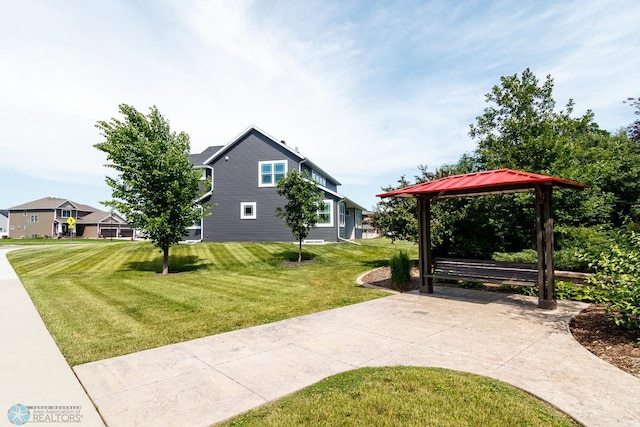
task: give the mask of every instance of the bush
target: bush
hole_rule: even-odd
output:
[[[492,259],[496,261],[507,262],[512,262],[533,263],[533,264],[537,263],[537,251],[532,249],[526,249],[519,252],[510,253],[508,252],[496,252],[492,255]]]
[[[594,271],[590,265],[601,253],[609,250],[612,242],[619,239],[618,235],[607,226],[579,227],[557,226],[554,233],[556,248],[554,252],[554,265],[556,269],[561,270],[588,272]],[[514,262],[537,263],[537,252],[533,249],[526,249],[519,252],[509,253],[497,252],[493,254],[492,259],[507,262]]]
[[[631,330],[640,330],[640,233],[623,229],[618,234],[617,242],[612,243],[608,251],[602,253],[594,260],[589,253],[581,256],[587,260],[592,259],[590,264],[595,271],[595,275],[588,280],[605,294],[604,302],[608,304],[608,312],[618,312],[621,316],[614,318],[617,324]]]
[[[391,256],[389,265],[391,270],[391,281],[394,288],[402,290],[406,289],[407,285],[411,279],[411,264],[409,256],[407,252],[402,250]]]
[[[595,303],[602,303],[608,301],[608,294],[601,289],[595,286],[583,285],[583,286],[574,284],[570,282],[560,281],[555,282],[556,299],[561,300],[568,300],[581,301]],[[538,286],[513,286],[512,289],[517,293],[529,296],[538,296]]]

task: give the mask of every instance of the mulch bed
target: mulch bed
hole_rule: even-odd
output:
[[[607,313],[604,305],[592,304],[576,316],[570,324],[571,332],[576,340],[595,355],[622,370],[640,378],[640,346],[638,340],[640,336],[640,332],[630,332],[615,324],[612,319],[615,314]],[[390,267],[382,267],[369,272],[360,279],[365,283],[403,292],[418,289],[419,285],[419,273],[417,268],[412,269],[412,278],[410,283],[402,289],[393,286],[390,279]],[[482,286],[482,290],[505,292],[504,288],[487,284]],[[460,284],[450,284],[438,283],[437,286],[449,286],[456,287]]]

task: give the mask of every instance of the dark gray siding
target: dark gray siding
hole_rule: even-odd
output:
[[[187,230],[187,234],[185,235],[184,240],[201,240],[202,236],[201,229],[197,228],[192,228]]]
[[[210,202],[218,205],[211,209],[211,215],[203,219],[202,238],[206,241],[294,241],[293,235],[282,219],[275,217],[275,208],[284,205],[284,199],[277,194],[275,187],[258,187],[258,161],[287,161],[287,171],[297,170],[299,166],[299,157],[257,131],[253,131],[230,148],[211,164],[214,170],[214,190]],[[334,202],[334,228],[315,228],[308,238],[330,241],[337,241],[337,202]],[[256,219],[241,219],[241,202],[256,202]],[[326,197],[335,199],[334,195]]]
[[[362,228],[357,228],[357,212],[362,212],[355,208],[346,208],[345,227],[340,229],[340,237],[351,240],[356,239],[362,239]]]

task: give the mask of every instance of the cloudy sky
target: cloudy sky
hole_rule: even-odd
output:
[[[484,96],[501,76],[518,74],[528,67],[542,80],[549,74],[555,79],[554,95],[559,109],[573,97],[578,115],[591,108],[601,128],[614,131],[634,121],[633,109],[621,101],[630,96],[640,96],[640,4],[639,0],[401,1],[301,1],[81,0],[0,0],[0,209],[49,195],[105,208],[99,202],[110,198],[110,190],[105,183],[105,155],[92,147],[102,139],[94,123],[117,116],[118,103],[128,103],[145,112],[155,104],[175,129],[190,134],[192,152],[199,152],[210,145],[224,145],[252,124],[294,147],[343,183],[340,192],[370,209],[381,187],[395,183],[401,175],[414,176],[420,163],[433,168],[457,161],[460,155],[476,148],[467,131],[485,106]]]

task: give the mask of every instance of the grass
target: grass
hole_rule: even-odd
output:
[[[345,372],[325,379],[298,392],[224,422],[221,426],[282,426],[286,425],[323,426],[487,426],[576,426],[581,425],[560,411],[525,392],[500,381],[467,373],[437,368],[395,367],[380,368],[366,368]]]
[[[9,253],[9,259],[35,304],[62,352],[71,366],[146,349],[266,323],[364,301],[388,295],[384,292],[357,286],[355,280],[358,275],[373,268],[387,264],[390,254],[401,246],[417,252],[414,245],[391,245],[382,241],[366,242],[361,246],[342,244],[305,246],[305,255],[314,261],[298,266],[283,265],[284,260],[298,258],[295,244],[277,243],[206,243],[177,246],[171,249],[170,270],[176,273],[165,277],[157,275],[162,265],[161,253],[148,242],[124,242],[32,247]]]
[[[60,239],[47,239],[39,238],[33,239],[14,238],[10,239],[0,239],[0,247],[13,246],[31,246],[54,245],[86,244],[105,243],[110,241],[107,239],[93,239],[73,238],[71,242],[68,238]]]
[[[390,255],[400,249],[408,250],[413,258],[418,254],[415,245],[376,240],[358,246],[347,244],[305,247],[305,258],[313,261],[294,267],[282,262],[297,258],[296,245],[269,243],[211,243],[179,246],[172,249],[170,269],[177,274],[164,277],[157,274],[161,269],[161,254],[147,242],[112,242],[32,247],[9,253],[9,258],[70,366],[110,357],[368,300],[388,295],[384,292],[360,287],[355,284],[355,278],[364,271],[387,264]],[[336,375],[294,394],[228,421],[225,425],[362,425],[395,426],[434,425],[551,426],[578,425],[562,413],[522,391],[496,380],[443,369],[393,367],[360,369]]]

